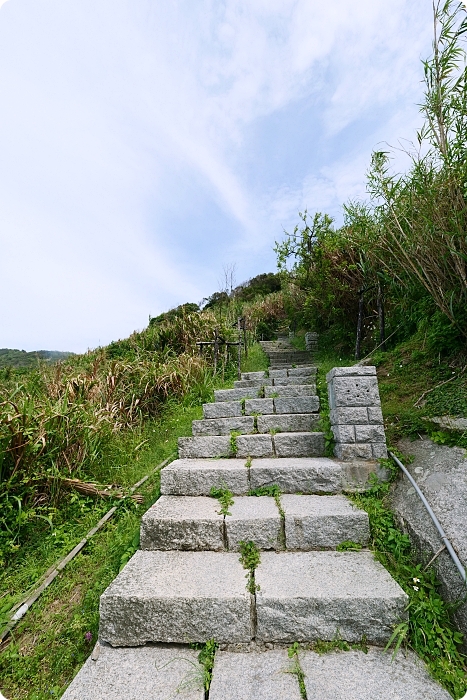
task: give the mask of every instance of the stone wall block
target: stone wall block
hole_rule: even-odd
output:
[[[385,436],[384,427],[381,425],[369,425],[363,426],[358,424],[355,428],[355,438],[356,442],[366,442],[385,443]]]
[[[368,413],[368,409],[364,407],[342,407],[331,410],[330,420],[332,424],[353,424],[355,425],[360,424],[364,425],[369,423]],[[380,421],[371,421],[377,423]]]
[[[331,408],[362,406],[379,406],[380,402],[377,379],[374,377],[336,377],[332,380],[331,391]]]
[[[356,427],[353,425],[344,425],[332,425],[332,433],[333,431],[335,441],[341,443],[354,443],[356,440]]]
[[[375,459],[387,459],[388,457],[388,453],[385,442],[383,443],[372,443],[372,447],[373,457]]]
[[[380,405],[375,407],[368,407],[367,412],[368,410],[368,422],[371,424],[379,424],[383,425],[384,422],[382,412]]]
[[[372,459],[373,457],[372,445],[367,443],[357,443],[349,444],[337,442],[335,446],[335,456],[339,459],[346,461],[357,459]]]

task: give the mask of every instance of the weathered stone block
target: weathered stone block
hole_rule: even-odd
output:
[[[212,419],[196,420],[192,422],[192,430],[194,436],[209,436],[230,435],[231,431],[243,433],[248,433],[254,431],[254,418],[250,416],[239,416],[235,417]]]
[[[244,380],[257,380],[264,379],[266,373],[263,371],[260,371],[256,372],[252,372],[242,373],[241,375],[241,379]]]
[[[265,496],[259,497],[252,496],[248,497],[238,497],[234,499],[234,503],[229,509],[230,515],[226,516],[225,523],[229,550],[239,550],[239,541],[253,541],[259,549],[265,550],[270,549],[277,549],[279,545],[280,529],[280,515],[274,498]]]
[[[357,459],[373,459],[373,454],[371,444],[365,443],[356,443],[350,444],[340,443],[336,443],[334,450],[335,456],[339,459],[346,461]]]
[[[241,401],[248,398],[256,398],[258,394],[258,390],[255,386],[250,388],[230,389],[225,389],[215,390],[214,393],[215,402],[222,402],[226,401],[230,402],[235,401]]]
[[[324,434],[319,432],[297,432],[295,433],[279,433],[273,436],[275,451],[277,457],[318,457],[323,456],[325,447],[324,438]]]
[[[211,403],[203,405],[203,414],[205,419],[212,419],[242,416],[242,405],[240,401],[235,401],[231,402],[225,401],[226,402]]]
[[[274,406],[276,414],[289,414],[298,413],[319,412],[319,400],[318,396],[304,396],[302,397],[278,397],[274,398]]]
[[[178,439],[178,451],[180,459],[211,458],[220,457],[228,457],[233,455],[230,442],[230,437],[226,436],[198,436],[196,437],[184,437]]]
[[[260,653],[256,652],[248,653],[217,652],[209,694],[210,700],[300,700],[301,696],[296,676],[289,672],[293,666],[284,648]]]
[[[304,414],[280,414],[259,416],[257,420],[257,425],[259,433],[265,433],[270,431],[287,432],[311,432],[316,427],[320,420],[319,415],[315,414],[306,413]]]
[[[262,435],[257,434],[253,435],[241,435],[236,438],[237,450],[237,457],[267,457],[273,455],[273,448],[272,437],[269,435]]]
[[[342,491],[342,483],[345,466],[331,459],[325,458],[275,458],[271,459],[254,459],[250,471],[251,488],[254,489],[266,485],[277,484],[283,493],[337,493]]]
[[[285,368],[283,369],[270,369],[269,374],[270,378],[287,377],[287,369]]]
[[[204,459],[184,460],[178,459],[161,470],[161,493],[167,495],[183,495],[194,496],[209,495],[212,487],[229,489],[233,494],[246,495],[249,489],[248,471],[245,465],[245,460],[241,459],[215,460]]]
[[[138,551],[101,596],[99,638],[113,646],[138,646],[150,642],[184,643],[193,642],[204,642],[213,638],[220,642],[249,642],[252,635],[250,616],[250,595],[245,588],[245,572],[239,560],[238,554],[220,552]]]
[[[347,540],[367,544],[369,537],[369,522],[367,513],[358,509],[345,497],[338,495],[334,496],[296,495],[284,494],[281,498],[282,506],[285,512],[285,523],[286,545],[287,549],[303,551],[324,548],[334,548],[341,543]]]
[[[274,414],[274,404],[273,399],[269,398],[267,399],[249,399],[245,401],[245,411],[246,415],[259,414]]]
[[[178,496],[161,496],[157,502],[143,515],[141,522],[141,530],[140,547],[144,550],[205,550],[220,551],[224,550],[223,533],[223,516],[219,514],[220,503],[215,499],[206,497]]]
[[[313,366],[303,367],[290,368],[288,371],[288,376],[291,377],[316,377],[317,371],[317,367]]]
[[[385,443],[385,433],[383,425],[356,425],[355,428],[355,436],[356,442],[370,442]]]
[[[375,459],[387,459],[388,457],[388,453],[387,448],[385,443],[372,443],[371,448],[372,446],[372,457]]]
[[[265,387],[265,397],[291,397],[312,396],[316,394],[316,390],[314,385],[298,385],[296,386],[271,386]]]
[[[335,425],[340,424],[367,424],[370,422],[368,416],[368,409],[365,407],[342,407],[331,410],[330,415],[331,423]]]
[[[125,700],[165,700],[176,697],[180,688],[186,681],[188,671],[202,675],[203,670],[198,661],[198,653],[187,646],[148,646],[136,648],[113,648],[100,643],[96,661],[90,656],[62,697],[65,700]],[[183,690],[180,697],[184,700],[204,700],[204,690],[202,686],[193,685]]]
[[[361,651],[335,652],[319,655],[310,651],[300,652],[300,664],[305,676],[304,680],[308,698],[315,698],[321,700],[373,700],[377,698],[388,700],[450,700],[450,695],[430,677],[423,662],[411,651],[407,650],[394,656],[378,648],[370,647],[366,653]]]
[[[368,415],[368,422],[372,424],[383,424],[383,416],[382,412],[381,407],[367,407]]]
[[[274,386],[282,387],[287,386],[313,386],[316,393],[316,381],[314,376],[299,376],[298,377],[294,377],[278,378],[270,381],[274,381]]]
[[[336,377],[363,377],[376,376],[376,366],[363,366],[355,365],[350,367],[336,367],[329,371],[326,376],[326,380],[328,383]]]
[[[376,476],[379,480],[383,481],[387,479],[387,475],[385,471],[380,469],[379,463],[373,459],[360,461],[357,458],[347,462],[342,462],[343,473],[342,486],[344,491],[355,492],[363,491],[371,486],[370,480]]]
[[[330,409],[341,407],[380,405],[380,400],[377,381],[376,377],[335,377],[329,386]]]
[[[247,388],[251,387],[257,389],[258,389],[264,386],[268,386],[272,385],[272,379],[266,378],[265,379],[255,380],[239,380],[234,382],[234,388]]]
[[[400,587],[370,552],[329,552],[262,553],[260,566],[256,569],[255,579],[260,588],[256,595],[257,623],[257,640],[286,643],[296,641],[331,640],[338,634],[345,640],[357,643],[364,635],[370,643],[385,645],[392,633],[394,625],[407,617],[405,609],[408,598]]]
[[[332,425],[332,431],[336,442],[345,443],[355,443],[355,425]]]

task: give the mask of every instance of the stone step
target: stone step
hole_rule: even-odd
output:
[[[287,397],[310,396],[316,396],[316,385],[314,384],[305,385],[285,386],[266,386],[264,389],[264,398],[275,397]]]
[[[242,416],[242,401],[222,401],[222,402],[203,404],[203,415],[205,419],[214,419],[228,417],[238,417]]]
[[[116,648],[100,643],[95,649],[64,694],[61,700],[166,700],[179,697],[184,700],[204,700],[203,670],[198,660],[198,652],[186,645],[157,644],[133,648]],[[370,646],[367,651],[336,651],[321,655],[307,650],[299,650],[298,656],[308,698],[322,700],[374,700],[380,698],[403,700],[450,700],[451,696],[429,676],[425,666],[413,652],[406,650],[395,657],[379,648]],[[249,653],[221,650],[216,651],[209,694],[210,700],[298,700],[302,698],[296,673],[295,659],[289,657],[286,649],[263,650],[259,647]]]
[[[384,645],[392,634],[394,625],[407,617],[405,610],[408,599],[406,594],[379,562],[375,560],[372,552],[344,552],[321,551],[317,552],[261,552],[261,561],[255,573],[255,581],[259,588],[256,594],[256,608],[257,622],[256,637],[257,641],[288,643],[296,641],[331,640],[338,634],[347,641],[359,642],[364,635],[370,643]]]
[[[258,398],[246,399],[244,409],[241,401],[220,401],[203,405],[203,412],[204,418],[208,420],[213,419],[235,417],[241,417],[244,411],[245,415],[284,413],[315,413],[319,411],[319,398],[313,394],[312,395],[293,397],[279,397],[263,399]]]
[[[359,651],[336,651],[320,655],[307,649],[298,652],[300,666],[304,674],[304,685],[309,700],[374,700],[378,699],[393,700],[450,700],[450,695],[431,678],[425,666],[413,652],[407,650],[394,656],[376,647],[369,647],[367,652]],[[209,700],[298,700],[302,698],[296,673],[295,659],[290,659],[285,648],[263,651],[253,651],[249,653],[240,653],[232,651],[217,651],[209,694]]]
[[[141,550],[238,551],[240,541],[253,541],[260,550],[281,549],[306,551],[324,548],[333,549],[343,542],[350,541],[366,545],[369,538],[368,514],[354,507],[345,496],[315,496],[282,494],[280,500],[283,517],[274,498],[267,496],[235,496],[226,516],[220,515],[220,505],[218,499],[201,496],[162,496],[143,516],[141,523]]]
[[[178,439],[179,458],[184,459],[209,458],[237,456],[242,457],[319,457],[323,455],[325,447],[324,433],[318,432],[297,432],[270,434],[243,434],[235,438],[227,435],[183,437]]]
[[[262,379],[256,379],[240,380],[234,381],[234,389],[241,388],[260,388],[264,386],[269,386],[273,384],[273,380],[270,378],[266,378]]]
[[[272,431],[279,432],[311,432],[316,429],[320,421],[319,413],[306,413],[304,414],[296,413],[294,414],[264,414],[257,417],[257,429],[259,433],[267,433]]]
[[[63,700],[167,700],[175,698],[182,700],[204,700],[205,696],[203,682],[197,682],[196,678],[203,679],[203,669],[198,660],[198,652],[188,646],[172,645],[154,645],[136,648],[113,648],[101,642],[95,648],[93,652],[63,695]]]
[[[243,434],[279,432],[312,432],[320,422],[319,414],[315,413],[297,414],[273,414],[273,400],[262,400],[256,401],[271,401],[271,414],[261,415],[256,418],[252,415],[246,416],[212,419],[196,420],[192,422],[192,428],[193,436],[214,436],[229,435],[233,431]]]
[[[255,596],[250,595],[245,584],[245,571],[240,563],[238,553],[162,551],[138,551],[101,596],[99,638],[113,646],[136,646],[151,642],[181,643],[204,642],[212,638],[221,643],[247,643],[255,637],[260,642],[292,643],[296,641],[333,640],[338,633],[342,639],[356,643],[364,636],[371,643],[384,645],[390,637],[394,625],[405,618],[406,594],[370,552],[262,552],[254,580],[258,588]]]
[[[316,396],[316,386],[313,382],[309,384],[301,384],[289,386],[273,386],[269,385],[249,386],[238,388],[214,390],[214,402],[240,402],[246,399],[278,397]]]
[[[204,642],[212,638],[219,642],[248,642],[253,636],[250,593],[246,589],[245,571],[240,562],[238,553],[163,551],[138,551],[101,596],[99,638],[113,646],[138,646],[150,642],[182,643]]]
[[[242,416],[236,417],[196,420],[192,421],[192,431],[194,436],[203,436],[230,435],[231,431],[235,431],[239,433],[253,433],[255,429],[255,421],[253,416]]]
[[[229,489],[234,495],[247,495],[250,490],[276,483],[283,493],[324,494],[338,494],[344,490],[351,491],[364,490],[368,485],[370,475],[378,473],[379,464],[375,461],[345,462],[322,457],[323,458],[273,458],[248,460],[244,459],[177,459],[165,467],[161,472],[161,495],[209,496],[212,487]]]

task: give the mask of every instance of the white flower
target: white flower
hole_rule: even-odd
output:
[[[413,586],[413,589],[416,591],[420,590],[419,589],[419,587],[415,586]]]

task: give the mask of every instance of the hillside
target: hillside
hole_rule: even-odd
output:
[[[15,368],[27,368],[37,366],[38,359],[50,363],[54,363],[58,361],[67,359],[73,353],[67,352],[40,350],[28,352],[23,350],[16,349],[2,348],[0,351],[0,368],[12,367]]]

